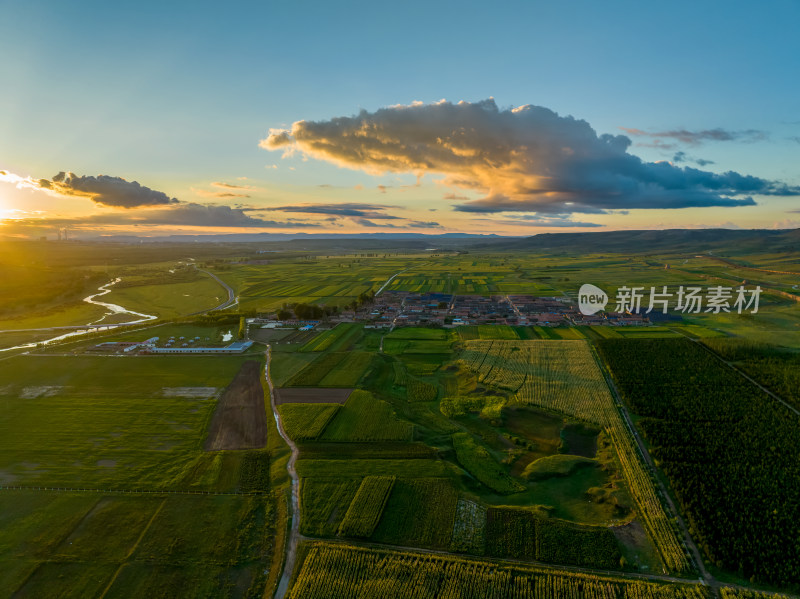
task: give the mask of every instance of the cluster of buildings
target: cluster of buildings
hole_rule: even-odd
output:
[[[581,314],[569,297],[544,297],[525,295],[456,295],[444,293],[414,293],[398,291],[388,291],[375,298],[374,302],[354,310],[345,310],[330,318],[330,322],[365,322],[368,328],[388,328],[400,326],[418,326],[437,325],[446,327],[487,324],[558,326],[587,325],[609,325],[620,326],[649,324],[647,317],[641,314],[615,313],[600,313],[590,316]],[[316,325],[319,321],[281,321],[281,326],[303,325],[308,326]],[[258,325],[276,321],[268,319],[258,319]]]
[[[139,342],[104,342],[89,348],[85,351],[90,353],[127,355],[140,354],[236,354],[243,353],[253,345],[253,341],[236,341],[224,346],[201,345],[199,336],[192,338],[181,337],[177,338],[172,337],[162,344],[159,344],[159,337],[155,337]]]

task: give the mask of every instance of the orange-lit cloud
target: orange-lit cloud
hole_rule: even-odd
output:
[[[529,105],[502,110],[490,99],[475,103],[468,102],[401,105],[320,122],[298,121],[289,129],[271,129],[268,136],[259,143],[262,148],[304,155],[375,175],[389,172],[444,175],[444,185],[479,192],[485,197],[455,205],[457,210],[468,212],[531,212],[557,214],[643,208],[670,208],[755,205],[752,195],[800,195],[800,188],[732,172],[719,174],[662,163],[648,163],[627,152],[632,140],[622,135],[598,135],[586,121],[561,116],[547,108]]]

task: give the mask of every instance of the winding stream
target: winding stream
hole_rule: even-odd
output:
[[[72,337],[101,330],[142,323],[157,319],[157,316],[136,312],[115,304],[98,301],[94,299],[112,292],[111,287],[121,281],[121,277],[98,287],[98,292],[83,299],[84,302],[105,308],[107,311],[100,319],[86,324],[84,328],[77,329],[48,339],[32,342],[6,348],[0,348],[0,353],[22,349],[29,349],[59,341]],[[100,324],[106,318],[113,315],[123,315],[128,314],[137,318],[133,320],[117,323],[104,325]],[[50,327],[50,329],[66,328],[64,327]]]

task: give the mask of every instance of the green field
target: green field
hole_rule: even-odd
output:
[[[797,349],[800,345],[799,305],[775,292],[795,293],[796,276],[747,270],[696,250],[655,255],[491,250],[372,249],[362,250],[320,245],[235,244],[135,247],[111,244],[102,259],[87,244],[64,245],[63,255],[42,243],[23,269],[0,257],[0,295],[9,300],[0,318],[0,348],[53,337],[53,332],[18,329],[86,323],[100,318],[105,310],[80,301],[110,279],[122,279],[104,299],[169,321],[142,330],[109,332],[0,359],[0,595],[34,597],[271,596],[278,582],[291,519],[298,516],[301,534],[318,540],[301,543],[289,597],[478,597],[711,599],[707,586],[578,573],[574,568],[698,578],[671,509],[663,502],[658,481],[665,482],[712,572],[718,579],[796,589],[795,451],[794,414],[735,373],[737,368],[796,408],[800,404]],[[768,288],[758,315],[690,313],[649,326],[518,326],[514,324],[377,328],[327,318],[337,310],[372,312],[373,293],[397,273],[385,291],[501,296],[514,294],[574,299],[582,282],[595,282],[613,298],[620,285],[661,286],[735,284],[745,278]],[[245,360],[262,360],[266,342],[272,346],[270,376],[276,388],[325,390],[355,389],[345,403],[284,403],[277,408],[285,432],[298,443],[299,515],[291,513],[288,446],[280,438],[268,402],[266,449],[202,451],[215,406]],[[199,336],[202,344],[222,345],[238,336],[239,319],[310,307],[315,306],[315,329],[249,327],[256,344],[245,356],[103,356],[84,353],[99,341]],[[796,255],[734,255],[739,264],[798,270]],[[657,469],[651,472],[627,426],[610,380],[620,391]],[[187,317],[217,305],[228,297],[223,287],[190,264],[215,272],[235,290],[240,303],[222,311]],[[765,594],[721,588],[722,599],[761,599]],[[373,300],[398,302],[391,293]]]
[[[314,404],[299,404],[289,403],[278,406],[278,410],[287,435],[294,440],[299,441],[315,439],[321,436],[328,425],[334,418],[341,406],[337,404],[318,403]]]
[[[339,535],[346,537],[357,537],[366,538],[370,537],[381,518],[385,506],[395,482],[395,476],[366,476],[362,481],[345,514],[339,527]]]
[[[770,396],[735,371],[701,344],[685,339],[636,341],[605,340],[600,347],[614,374],[627,405],[640,418],[637,423],[671,484],[678,501],[692,523],[695,539],[709,561],[717,567],[763,583],[786,584],[800,565],[800,547],[795,543],[800,534],[800,522],[790,514],[796,509],[799,484],[797,456],[800,451],[799,416],[784,404]],[[630,364],[635,356],[654,365],[645,374]],[[760,534],[750,534],[755,526]]]
[[[383,512],[382,518],[372,538],[376,541],[395,545],[438,548],[448,548],[453,528],[458,495],[451,479],[435,478],[399,478],[395,483]]]
[[[485,448],[478,444],[467,433],[455,433],[452,438],[459,463],[479,481],[490,489],[501,494],[506,495],[524,491],[524,487],[509,476],[504,468],[502,468]]]
[[[361,484],[361,480],[357,478],[333,478],[311,477],[302,479],[301,488],[301,501],[303,508],[301,530],[303,534],[313,536],[335,536],[346,513]]]
[[[5,415],[0,425],[0,471],[4,484],[111,489],[166,489],[217,488],[230,473],[213,476],[214,461],[202,451],[205,430],[219,393],[228,385],[246,358],[239,356],[163,356],[118,358],[83,356],[32,356],[19,356],[0,362],[0,377],[14,383],[0,387],[0,401]]]
[[[269,491],[269,461],[266,452],[252,451],[206,453],[202,449],[208,423],[217,399],[247,358],[243,356],[171,356],[114,358],[78,355],[58,356],[22,355],[0,362],[2,378],[13,383],[3,386],[0,399],[5,415],[0,426],[0,476],[3,485],[26,489],[0,491],[0,572],[0,588],[35,597],[76,596],[128,596],[132,589],[185,592],[187,588],[211,594],[222,592],[234,579],[240,588],[258,592],[266,583],[262,568],[271,560],[274,523],[272,500],[266,495],[159,495],[158,491],[260,493]],[[39,490],[38,488],[98,489],[90,492]]]
[[[409,441],[413,433],[413,426],[409,423],[398,419],[394,414],[389,404],[376,398],[371,393],[361,390],[355,390],[347,400],[330,423],[325,429],[322,439],[329,441]]]
[[[148,284],[126,287],[113,286],[111,293],[104,295],[98,300],[121,305],[128,309],[138,312],[155,315],[161,318],[173,318],[212,308],[221,304],[229,298],[227,292],[218,282],[205,275],[191,282]]]
[[[195,588],[209,594],[222,593],[232,576],[242,588],[256,593],[266,582],[260,569],[272,553],[273,517],[269,501],[262,497],[213,496],[152,496],[108,495],[21,491],[4,491],[0,496],[2,531],[0,539],[0,587],[26,596],[47,597],[73,597],[100,596],[106,589],[109,596],[130,596],[132,589],[184,594]]]

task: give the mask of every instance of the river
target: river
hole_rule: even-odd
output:
[[[72,337],[101,330],[142,323],[157,319],[157,316],[136,312],[115,304],[99,301],[95,299],[111,292],[111,287],[120,282],[122,278],[117,278],[97,288],[99,292],[83,298],[84,302],[105,308],[107,311],[100,319],[86,324],[84,328],[79,329],[44,340],[37,341],[0,349],[0,353],[14,350],[35,348],[40,345],[45,345]],[[118,323],[103,325],[99,324],[106,318],[113,315],[123,315],[128,314],[136,318],[132,320]],[[61,327],[50,327],[56,329]]]

